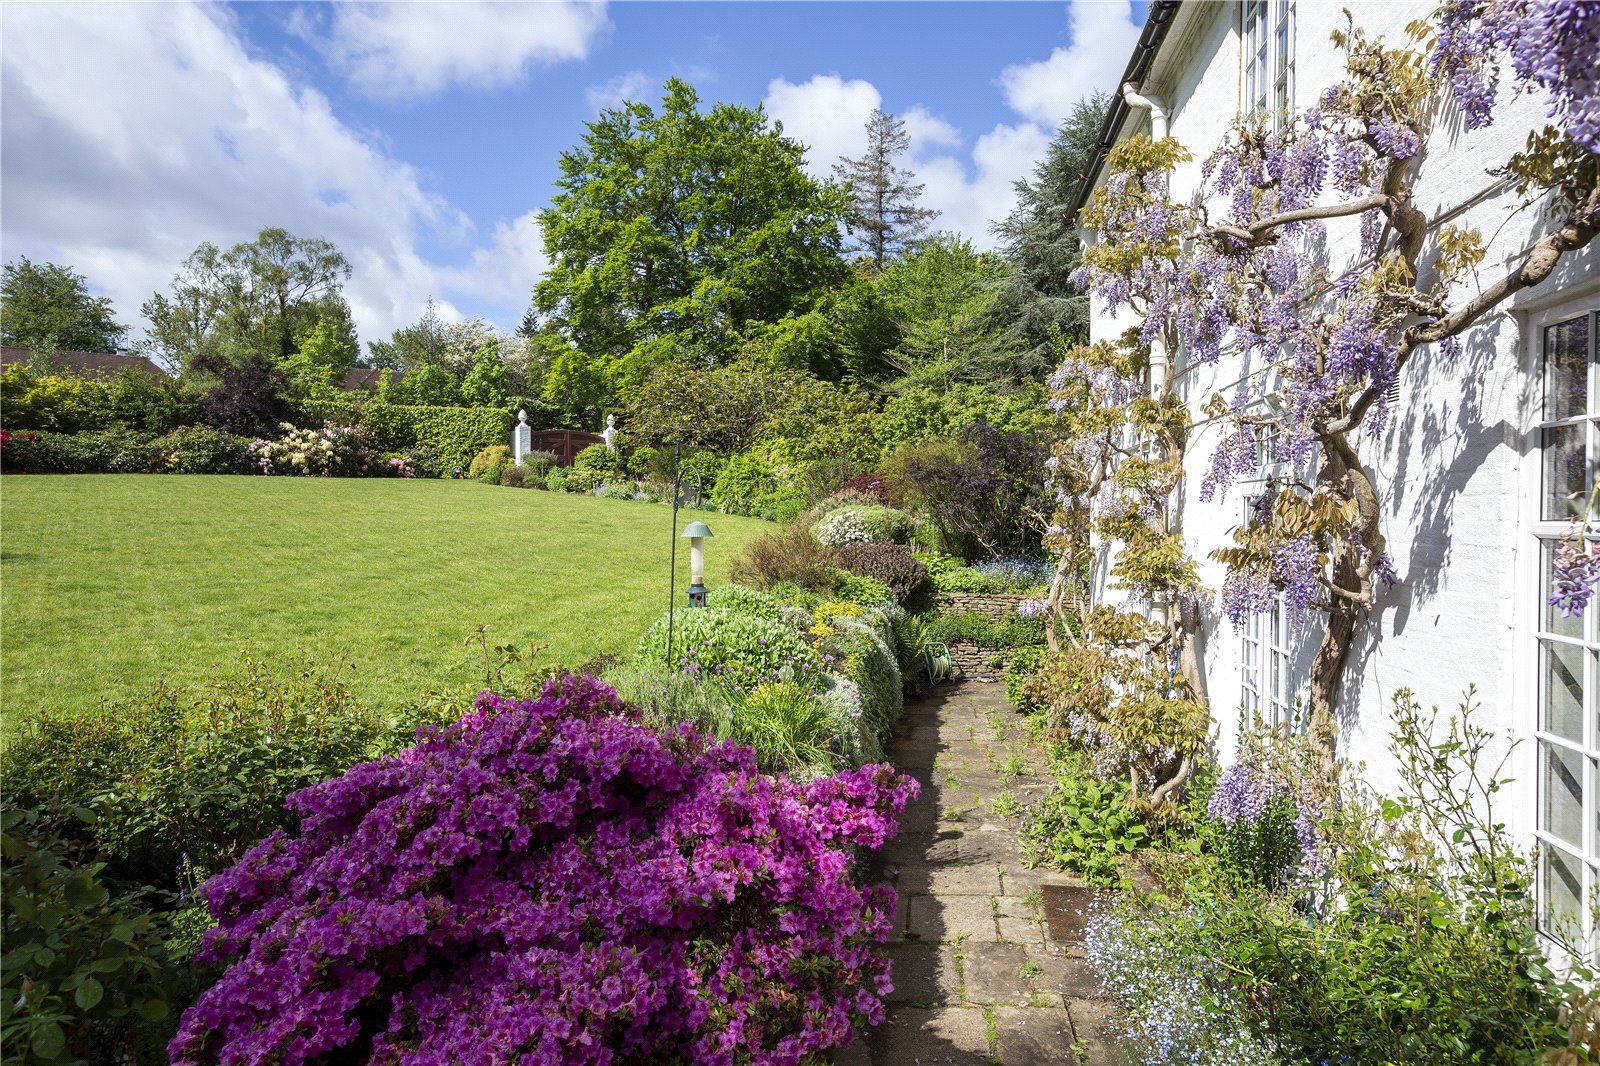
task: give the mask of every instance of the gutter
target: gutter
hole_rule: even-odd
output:
[[[1180,5],[1179,0],[1152,0],[1146,22],[1137,45],[1118,84],[1139,86],[1143,83],[1165,39]],[[1126,121],[1131,109],[1123,93],[1117,92],[1113,97],[1088,164],[1074,194],[1069,214],[1074,220],[1086,204],[1096,184],[1107,153],[1115,144],[1122,125]]]

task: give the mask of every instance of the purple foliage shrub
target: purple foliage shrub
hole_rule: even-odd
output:
[[[397,756],[365,764],[289,797],[299,834],[275,832],[202,889],[217,924],[207,935],[200,957],[228,969],[185,1015],[168,1051],[174,1063],[304,1061],[609,1063],[613,1062],[795,1063],[851,1041],[854,1026],[881,1021],[890,968],[877,945],[886,938],[894,893],[854,882],[854,849],[882,846],[917,785],[883,764],[804,784],[760,774],[750,748],[710,742],[686,728],[666,734],[649,728],[602,683],[583,676],[551,681],[537,700],[517,702],[483,693],[472,713]]]
[[[899,604],[903,605],[926,598],[928,579],[927,567],[903,546],[888,542],[847,543],[835,549],[835,555],[841,567],[851,573],[876,579],[889,586]]]

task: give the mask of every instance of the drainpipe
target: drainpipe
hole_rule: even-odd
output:
[[[1154,141],[1165,140],[1169,134],[1169,112],[1163,101],[1158,97],[1140,94],[1132,81],[1124,84],[1122,91],[1125,104],[1131,109],[1144,110],[1150,113],[1151,136]],[[1170,365],[1163,338],[1158,337],[1151,342],[1150,361],[1150,391],[1153,398],[1162,395],[1167,387]]]
[[[1165,140],[1169,134],[1169,112],[1164,102],[1159,97],[1141,94],[1133,81],[1123,84],[1122,92],[1124,103],[1131,109],[1148,111],[1150,115],[1151,137],[1153,141]],[[1158,335],[1150,343],[1150,378],[1149,389],[1152,399],[1164,396],[1168,388],[1171,365],[1163,338]],[[1151,620],[1166,628],[1169,618],[1166,604],[1151,603]]]

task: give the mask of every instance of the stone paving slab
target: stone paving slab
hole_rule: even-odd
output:
[[[1116,1051],[1114,1004],[1103,998],[1080,948],[1050,942],[1043,916],[1044,875],[1023,868],[1018,845],[1019,818],[994,814],[993,803],[1005,791],[1018,798],[1042,794],[1050,786],[1045,761],[998,685],[966,684],[935,689],[922,704],[909,704],[898,735],[889,742],[886,758],[924,784],[922,795],[907,810],[900,835],[870,861],[869,872],[893,885],[898,897],[889,953],[894,990],[887,998],[887,1020],[832,1061],[845,1066],[930,1066],[934,1064],[1108,1066],[1125,1061]]]

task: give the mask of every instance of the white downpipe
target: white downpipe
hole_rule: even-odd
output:
[[[1122,86],[1123,101],[1131,109],[1149,111],[1152,141],[1161,141],[1169,136],[1169,112],[1164,102],[1158,97],[1141,93],[1131,81]],[[1150,343],[1150,395],[1154,398],[1164,395],[1168,386],[1171,364],[1163,338],[1158,335]],[[1166,604],[1151,604],[1151,619],[1165,627],[1168,622]]]

